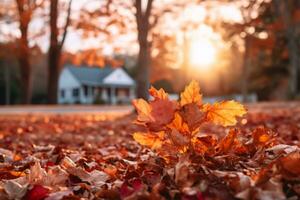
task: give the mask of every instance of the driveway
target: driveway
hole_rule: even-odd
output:
[[[128,105],[126,106],[114,106],[98,105],[100,106],[94,105],[90,106],[80,105],[35,105],[25,106],[19,105],[21,106],[0,106],[0,115],[18,114],[22,115],[22,114],[26,115],[31,114],[100,114],[104,113],[113,114],[121,114],[119,115],[127,114],[133,111],[133,107]]]

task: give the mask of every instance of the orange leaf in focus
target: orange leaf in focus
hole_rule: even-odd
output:
[[[182,107],[179,113],[187,124],[190,130],[193,131],[200,127],[201,124],[205,121],[206,117],[205,113],[200,110],[198,106],[194,103],[190,103]]]
[[[138,142],[140,144],[148,147],[154,149],[160,148],[162,145],[164,136],[164,132],[160,132],[156,134],[154,133],[147,133],[137,132],[133,134],[133,136],[134,140]]]
[[[175,129],[172,129],[171,134],[170,132],[170,137],[174,145],[181,147],[181,148],[189,144],[189,138],[186,136],[182,134]]]
[[[179,113],[176,112],[173,120],[172,123],[169,124],[169,127],[172,128],[176,129],[177,130],[182,133],[189,133],[189,129],[187,124],[183,122],[183,120]]]
[[[135,99],[137,100],[133,100],[133,104],[135,107],[138,113],[137,121],[138,120],[140,122],[149,122],[154,121],[151,115],[151,108],[149,104],[143,99]]]
[[[157,100],[150,102],[151,110],[151,115],[153,118],[155,123],[149,124],[149,125],[153,127],[157,126],[161,126],[165,125],[169,123],[173,120],[175,111],[176,109],[176,104],[173,102],[167,99],[157,99]]]
[[[246,114],[246,110],[243,105],[237,102],[233,101],[223,101],[223,102],[212,104],[214,105],[209,104],[205,104],[203,107],[203,111],[207,112],[207,120],[212,122],[226,127],[226,126],[230,126],[234,125],[238,122],[237,121],[236,117],[240,117]]]
[[[142,99],[138,99],[133,101],[133,105],[134,105],[138,113],[137,121],[141,123],[143,123],[148,126],[148,128],[152,131],[158,131],[168,124],[173,120],[175,111],[176,109],[176,102],[172,101],[168,99],[168,95],[163,89],[157,90],[153,87],[149,90],[150,94],[154,97],[154,100],[150,101],[150,103],[149,103]]]
[[[198,105],[201,105],[202,103],[202,95],[200,93],[200,87],[198,83],[199,82],[193,81],[185,88],[185,90],[181,93],[180,98],[180,105],[183,106],[187,104],[194,103]]]
[[[168,95],[162,88],[158,90],[156,89],[152,86],[151,87],[149,90],[150,95],[156,99],[168,99]]]

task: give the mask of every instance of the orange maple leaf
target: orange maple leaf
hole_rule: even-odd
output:
[[[242,117],[245,113],[246,115],[246,110],[243,105],[237,102],[233,101],[223,101],[223,102],[212,104],[205,104],[203,107],[203,111],[208,113],[207,114],[207,120],[212,122],[226,127],[227,126],[231,126],[236,124],[237,122],[237,117]]]
[[[162,88],[158,90],[156,89],[152,86],[151,87],[149,90],[150,95],[156,99],[168,99],[168,95]]]
[[[187,124],[184,122],[183,121],[183,120],[179,113],[176,112],[173,120],[168,126],[172,129],[173,127],[173,129],[177,129],[179,132],[183,133],[187,133],[189,132],[189,128]]]
[[[133,105],[134,105],[138,113],[137,121],[146,125],[152,130],[157,130],[171,122],[173,120],[175,111],[176,109],[176,102],[172,101],[168,99],[168,95],[163,89],[157,90],[155,88],[151,87],[149,91],[150,93],[154,98],[155,99],[149,102],[149,103],[142,99],[138,99],[133,101]]]
[[[150,122],[154,121],[153,117],[151,115],[151,110],[152,110],[149,104],[143,99],[135,99],[137,100],[133,100],[133,102],[132,102],[136,109],[138,113],[137,121],[142,122]]]
[[[133,136],[134,140],[140,144],[148,147],[153,149],[157,149],[161,147],[163,143],[163,139],[165,134],[162,130],[161,132],[155,133],[147,133],[137,132],[133,134]]]
[[[192,103],[196,103],[197,105],[201,105],[202,103],[202,95],[200,93],[200,87],[198,83],[199,82],[193,81],[186,87],[185,86],[185,90],[181,93],[180,98],[180,105],[183,106]]]

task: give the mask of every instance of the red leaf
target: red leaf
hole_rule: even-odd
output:
[[[42,200],[46,198],[49,194],[49,189],[46,188],[40,185],[34,185],[32,189],[27,192],[25,199],[28,200]]]

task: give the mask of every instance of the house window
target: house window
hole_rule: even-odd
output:
[[[89,90],[88,86],[84,86],[84,95],[87,96],[88,96],[88,90]]]
[[[63,88],[60,92],[61,97],[64,98],[65,96],[65,90]]]
[[[79,88],[74,88],[72,91],[73,98],[74,97],[79,97]]]

